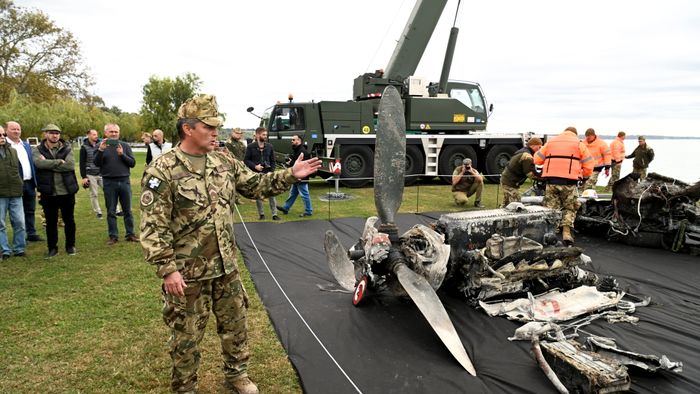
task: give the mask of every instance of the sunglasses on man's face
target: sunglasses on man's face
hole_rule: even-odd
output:
[[[3,138],[7,136],[7,134],[1,133],[0,132],[0,137],[4,137]]]

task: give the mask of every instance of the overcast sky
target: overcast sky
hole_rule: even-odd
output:
[[[84,59],[95,78],[94,93],[102,97],[108,105],[135,112],[141,107],[141,89],[151,75],[174,77],[192,71],[204,81],[202,92],[216,94],[221,110],[227,114],[226,127],[255,127],[258,120],[244,111],[253,105],[258,113],[293,93],[296,101],[350,100],[353,80],[359,74],[385,67],[414,4],[414,0],[284,1],[191,1],[15,0],[16,5],[42,9],[60,26],[71,31],[82,44]],[[700,0],[591,0],[584,2],[545,0],[510,0],[464,1],[456,18],[460,33],[450,79],[478,81],[495,110],[489,121],[489,131],[555,133],[572,124],[581,130],[592,126],[601,134],[613,134],[622,129],[631,134],[700,135]],[[438,81],[450,28],[453,22],[458,0],[450,0],[415,75]]]

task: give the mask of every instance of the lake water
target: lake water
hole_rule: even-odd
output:
[[[700,180],[700,139],[647,139],[647,145],[653,149],[655,154],[655,159],[649,164],[648,173],[654,172],[681,180],[688,183],[694,183]],[[625,138],[625,154],[629,156],[638,144],[637,138]],[[623,163],[621,170],[621,178],[632,172],[632,159],[626,159]],[[607,185],[608,179],[601,173],[598,181],[598,185],[603,186]],[[613,139],[603,139],[610,145]]]

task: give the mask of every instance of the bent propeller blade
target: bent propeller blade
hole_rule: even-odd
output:
[[[395,215],[401,205],[404,186],[406,141],[405,133],[405,121],[403,104],[399,93],[394,86],[386,86],[379,104],[378,117],[378,129],[376,135],[374,163],[374,183],[375,205],[377,209],[377,213],[383,224],[393,224]]]
[[[335,234],[331,230],[327,230],[325,235],[324,244],[324,248],[330,270],[339,285],[343,288],[349,291],[353,291],[356,283],[353,263],[350,260],[345,249],[340,242]]]
[[[395,266],[394,270],[400,283],[442,341],[454,357],[463,367],[468,372],[473,376],[476,376],[476,371],[445,309],[437,295],[425,278],[417,274],[404,264],[400,263]]]

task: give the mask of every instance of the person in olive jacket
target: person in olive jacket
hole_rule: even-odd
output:
[[[75,195],[79,189],[75,171],[75,160],[70,144],[60,138],[61,131],[59,127],[54,124],[49,124],[41,130],[46,133],[46,137],[33,151],[33,160],[36,168],[37,182],[37,189],[40,194],[40,203],[43,208],[46,220],[47,243],[48,249],[47,258],[55,256],[58,252],[58,211],[60,210],[64,224],[65,238],[65,250],[70,255],[76,254],[75,242],[76,228],[74,217]]]
[[[25,256],[26,236],[22,195],[23,197],[23,181],[20,174],[21,170],[18,156],[16,150],[12,148],[8,142],[4,129],[0,125],[0,247],[1,251],[0,260],[5,260],[10,258],[13,254],[16,256]],[[13,231],[13,244],[11,248],[8,242],[6,227],[6,218],[8,211]]]

